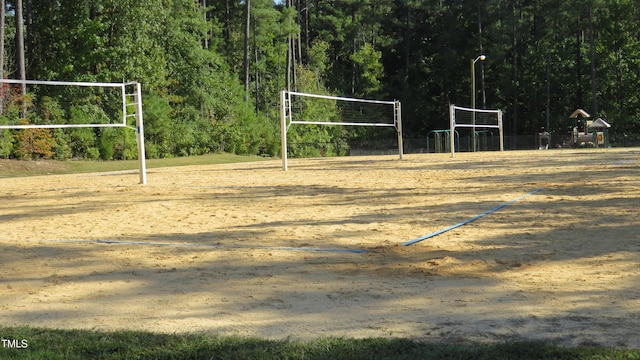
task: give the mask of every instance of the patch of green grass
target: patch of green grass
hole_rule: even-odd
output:
[[[54,174],[64,174],[83,173],[106,172],[132,170],[140,169],[138,160],[110,161],[72,160],[60,161],[51,160],[41,161],[29,161],[0,159],[0,178],[5,177],[15,177],[34,176]],[[263,161],[273,159],[257,156],[246,156],[223,153],[198,156],[161,159],[148,159],[146,162],[147,168],[172,167],[177,166],[221,164]]]
[[[131,331],[106,332],[82,330],[57,330],[27,327],[0,327],[0,337],[4,340],[0,347],[0,358],[5,359],[209,359],[435,359],[615,359],[640,359],[640,350],[597,347],[565,348],[542,343],[513,343],[491,344],[463,343],[439,344],[400,339],[371,338],[367,339],[325,338],[307,342],[288,340],[267,340],[254,338],[228,337],[201,334],[173,335]],[[24,345],[26,340],[27,347],[9,348],[8,341]]]

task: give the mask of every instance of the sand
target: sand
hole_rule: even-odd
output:
[[[150,169],[147,186],[138,184],[138,174],[129,172],[0,178],[0,324],[57,328],[109,330],[126,329],[170,333],[201,333],[304,340],[322,337],[402,337],[428,341],[460,342],[545,341],[564,346],[598,345],[640,348],[640,152],[637,148],[464,153],[406,155],[403,161],[391,156],[290,160],[288,172],[283,171],[280,161]],[[460,225],[412,245],[402,245],[454,225]]]

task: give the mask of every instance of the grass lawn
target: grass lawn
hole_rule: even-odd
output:
[[[109,332],[46,329],[26,327],[0,327],[0,332],[3,342],[0,352],[1,359],[212,359],[640,359],[640,350],[631,350],[607,348],[563,348],[541,343],[519,343],[485,344],[466,343],[438,344],[420,342],[407,339],[386,339],[382,338],[362,339],[330,338],[304,342],[288,340],[271,340],[198,334],[184,335],[172,335],[125,331]]]
[[[41,175],[58,174],[104,172],[132,170],[138,170],[139,164],[138,160],[110,161],[74,160],[60,161],[51,160],[29,161],[0,159],[0,178],[5,177],[37,176]],[[263,161],[273,159],[271,158],[256,156],[246,156],[223,153],[219,154],[211,154],[199,156],[159,159],[147,159],[146,164],[148,169],[152,168],[178,166],[216,164]]]

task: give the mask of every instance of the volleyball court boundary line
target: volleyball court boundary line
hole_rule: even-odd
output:
[[[436,236],[449,231],[467,224],[483,217],[501,209],[516,202],[541,191],[542,191],[542,188],[538,188],[528,193],[510,201],[502,204],[494,208],[476,216],[468,219],[464,221],[448,227],[442,229],[427,235],[411,240],[402,243],[402,246],[409,246],[414,244]]]

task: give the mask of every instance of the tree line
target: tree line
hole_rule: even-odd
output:
[[[448,104],[470,106],[474,97],[477,108],[503,109],[507,135],[534,134],[544,125],[553,133],[565,134],[571,124],[567,116],[578,108],[608,120],[616,133],[640,133],[640,0],[577,0],[562,2],[550,0],[224,0],[3,0],[0,13],[0,70],[4,78],[46,80],[112,82],[137,81],[143,83],[146,142],[149,157],[187,156],[219,151],[252,154],[278,155],[279,147],[278,92],[283,89],[355,97],[402,101],[405,138],[424,138],[429,131],[448,128]],[[135,139],[126,129],[31,129],[27,130],[0,130],[0,156],[23,158],[135,158]],[[4,84],[1,102],[0,123],[20,122],[80,122],[114,115],[105,98],[87,104],[68,92],[32,92]],[[376,130],[309,127],[291,129],[293,143],[348,143],[350,139],[377,136]],[[471,95],[471,66],[475,67],[476,93]],[[486,60],[473,62],[482,54]],[[302,155],[314,153],[297,150]]]

